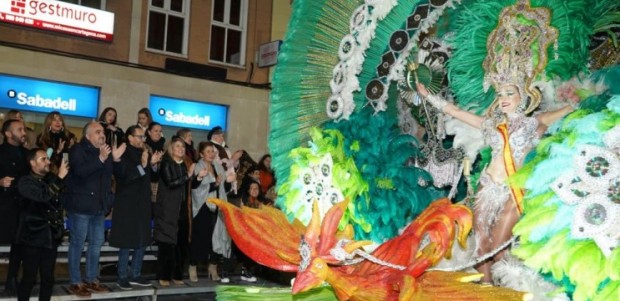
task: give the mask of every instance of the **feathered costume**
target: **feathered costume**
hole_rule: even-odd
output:
[[[503,0],[383,0],[294,0],[291,19],[273,79],[270,115],[270,148],[279,185],[277,203],[288,219],[272,210],[236,209],[221,203],[231,237],[253,260],[277,269],[298,272],[293,292],[305,291],[326,281],[334,289],[301,293],[302,300],[331,300],[455,300],[464,291],[492,301],[483,286],[455,282],[461,278],[469,281],[478,277],[429,270],[442,255],[449,255],[454,223],[464,218],[444,203],[432,201],[448,195],[463,199],[466,185],[459,181],[461,170],[469,171],[469,165],[461,163],[465,156],[474,162],[469,188],[489,180],[480,172],[494,153],[483,150],[477,160],[482,135],[450,119],[444,128],[445,116],[420,100],[414,88],[416,80],[425,84],[434,93],[472,112],[483,115],[495,99],[495,89],[485,89],[485,58],[489,57],[488,38],[497,27],[503,10],[519,2],[548,10],[550,27],[557,29],[557,37],[543,56],[535,55],[534,61],[548,57],[543,71],[529,83],[539,89],[523,91],[532,96],[540,89],[541,110],[552,110],[563,103],[581,100],[581,108],[550,130],[535,151],[517,155],[527,163],[500,191],[486,194],[507,195],[508,190],[524,188],[523,214],[513,233],[519,236],[519,244],[497,273],[519,281],[524,273],[549,280],[545,293],[557,286],[575,300],[620,300],[618,225],[611,222],[619,211],[617,179],[606,184],[585,177],[595,167],[600,174],[617,168],[618,146],[611,137],[620,122],[617,85],[620,69],[609,68],[590,77],[593,70],[618,64],[620,56],[618,49],[620,2],[612,0],[537,0],[527,1]],[[366,252],[355,239],[368,239],[379,245],[375,252]],[[409,259],[394,257],[406,241]],[[519,300],[527,295],[500,290],[496,292]],[[419,226],[437,224],[413,235],[411,223]],[[581,144],[597,145],[580,156]],[[573,169],[573,161],[580,162],[583,170]],[[234,291],[221,289],[222,298]],[[519,21],[527,25],[529,15]],[[598,83],[606,81],[608,89]]]

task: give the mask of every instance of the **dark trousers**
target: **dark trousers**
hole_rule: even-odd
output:
[[[217,265],[221,260],[223,256],[219,254],[212,251],[211,251],[207,253],[208,257],[208,260],[206,260],[207,263]],[[204,260],[190,259],[189,262],[190,265],[194,265],[195,266],[201,263],[206,261]]]
[[[173,279],[183,280],[184,276],[184,271],[188,271],[189,257],[189,245],[190,247],[189,238],[189,221],[186,219],[181,219],[179,222],[179,230],[177,235],[178,257],[178,269],[173,270]]]
[[[21,265],[22,261],[22,255],[21,248],[22,246],[16,243],[12,243],[10,249],[9,258],[9,262],[7,271],[7,275],[5,283],[8,285],[15,284],[17,283],[16,279],[17,279],[19,269]]]
[[[172,280],[170,279],[182,280],[182,265],[181,252],[178,245],[160,242],[158,242],[157,275],[158,280]]]
[[[29,300],[32,289],[36,282],[37,277],[37,273],[40,273],[40,283],[39,300],[47,301],[51,299],[54,282],[54,271],[57,255],[57,248],[52,249],[26,246],[21,246],[23,275],[18,287],[18,301],[25,301]]]
[[[158,242],[157,276],[159,280],[182,280],[183,278],[184,272],[187,268],[189,256],[189,223],[187,219],[180,219],[178,223],[177,244],[171,244],[162,242]]]

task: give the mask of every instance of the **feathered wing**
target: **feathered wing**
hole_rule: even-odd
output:
[[[209,199],[209,201],[217,205],[223,214],[227,230],[229,234],[241,251],[258,263],[280,271],[293,272],[297,271],[300,260],[299,250],[298,249],[301,237],[307,228],[295,219],[291,224],[282,212],[274,208],[267,206],[257,209],[246,207],[239,208],[227,202],[217,199]]]
[[[530,294],[500,287],[490,286],[485,286],[471,282],[479,280],[482,276],[481,274],[472,274],[461,272],[452,272],[430,271],[425,273],[414,281],[410,277],[404,281],[411,289],[402,291],[399,300],[418,301],[426,300],[441,301],[491,301],[502,300],[506,301],[513,300],[532,300]]]
[[[460,205],[453,205],[449,200],[444,198],[434,202],[408,226],[402,234],[395,238],[388,241],[375,250],[372,255],[386,262],[407,267],[405,271],[398,273],[393,273],[393,277],[400,277],[405,274],[416,277],[435,264],[443,257],[449,257],[455,235],[460,244],[464,245],[467,237],[472,227],[472,213],[467,207]],[[365,261],[358,266],[356,273],[375,273],[392,268]],[[420,249],[422,239],[426,234],[430,239],[430,243]]]

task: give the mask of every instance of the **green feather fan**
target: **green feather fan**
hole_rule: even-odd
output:
[[[284,179],[289,177],[290,162],[287,158],[291,149],[305,145],[309,138],[308,132],[312,127],[320,126],[328,120],[325,110],[325,102],[331,93],[329,84],[332,74],[332,70],[338,61],[338,49],[341,38],[349,32],[349,17],[352,13],[363,1],[346,1],[320,0],[304,1],[298,0],[293,2],[292,14],[287,33],[282,46],[273,78],[273,89],[271,93],[270,116],[270,136],[269,145],[277,178]]]

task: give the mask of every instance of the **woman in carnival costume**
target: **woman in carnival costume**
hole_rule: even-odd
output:
[[[512,230],[523,212],[523,191],[508,184],[508,178],[512,175],[523,165],[525,156],[537,145],[540,138],[551,124],[574,110],[572,105],[566,105],[558,110],[530,115],[540,104],[542,94],[531,84],[545,68],[547,61],[547,47],[555,41],[558,35],[557,30],[550,26],[550,14],[548,9],[514,5],[504,9],[499,19],[499,23],[487,40],[488,54],[484,62],[485,74],[485,91],[492,85],[496,92],[496,98],[483,117],[462,109],[438,96],[430,94],[424,85],[417,83],[418,92],[429,103],[444,113],[452,116],[482,131],[485,144],[492,148],[491,161],[482,172],[480,178],[480,188],[477,193],[474,208],[476,251],[478,256],[494,255],[476,266],[477,270],[485,274],[482,281],[492,283],[491,266],[502,259],[512,235]],[[520,20],[520,16],[524,16],[535,24],[526,24]]]

